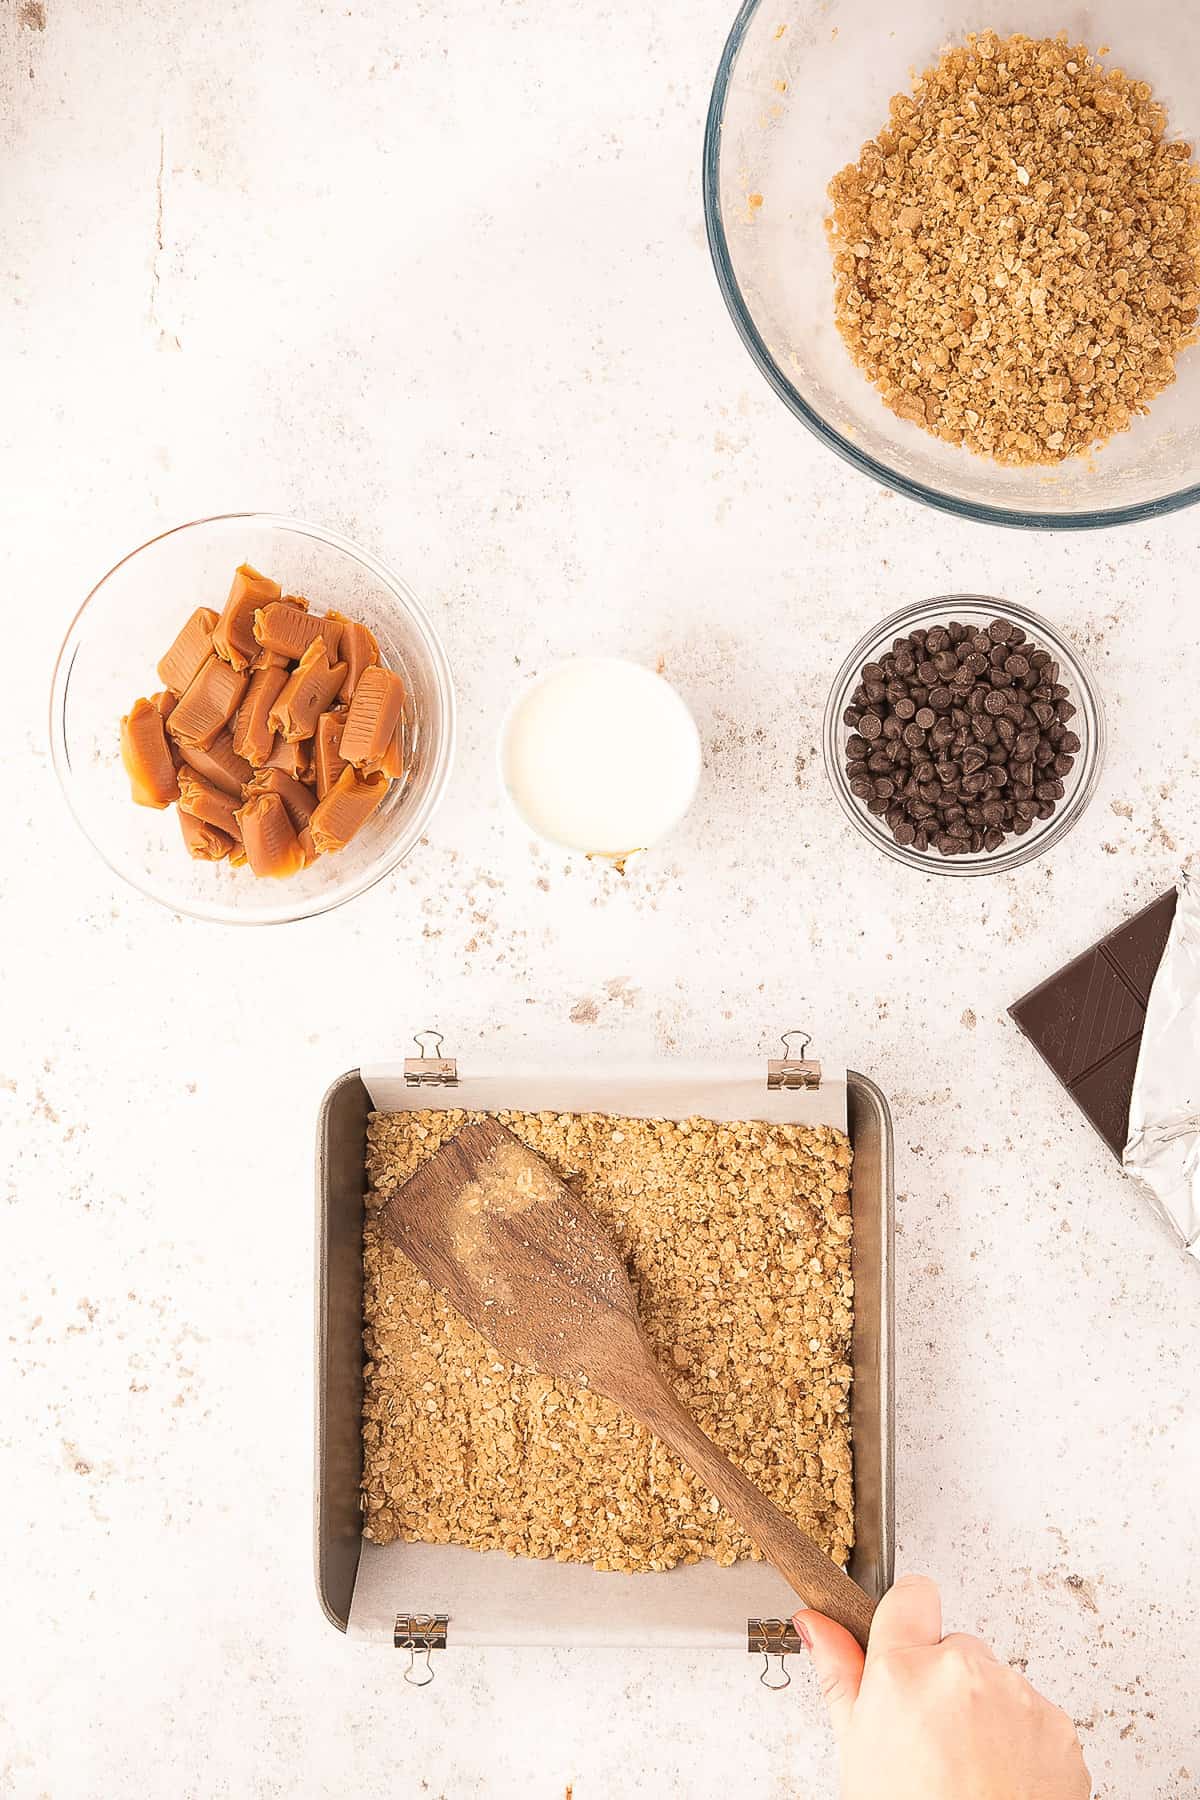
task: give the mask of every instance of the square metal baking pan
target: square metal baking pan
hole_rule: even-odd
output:
[[[360,1488],[363,1378],[362,1253],[367,1122],[374,1102],[361,1073],[352,1069],[331,1084],[320,1109],[317,1150],[315,1559],[318,1597],[328,1619],[341,1630],[422,1651],[458,1644],[555,1645],[670,1648],[792,1649],[796,1642],[783,1626],[795,1604],[785,1582],[764,1564],[745,1562],[724,1570],[709,1562],[660,1574],[626,1575],[440,1545],[371,1545],[361,1535]],[[862,1075],[847,1073],[845,1118],[854,1153],[852,1191],[855,1298],[851,1392],[856,1534],[849,1572],[875,1598],[892,1580],[894,1521],[892,1333],[893,1150],[890,1113],[881,1091]],[[458,1076],[454,1062],[438,1058],[409,1063],[384,1085],[371,1075],[381,1107],[630,1111],[645,1116],[804,1117],[812,1086],[814,1063],[774,1063],[731,1084],[725,1076],[664,1064],[637,1083],[638,1104],[629,1107],[630,1078],[552,1072],[518,1081],[503,1075]],[[718,1082],[725,1097],[723,1112],[707,1104]]]

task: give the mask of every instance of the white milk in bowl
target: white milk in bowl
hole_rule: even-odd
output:
[[[563,664],[538,678],[513,704],[501,732],[499,755],[502,781],[519,815],[536,834],[561,846],[618,861],[658,842],[682,819],[694,797],[701,766],[700,740],[694,721],[682,699],[665,680],[638,664],[615,658],[585,658]]]

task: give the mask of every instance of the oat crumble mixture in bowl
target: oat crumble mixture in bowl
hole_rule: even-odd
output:
[[[705,137],[704,194],[710,246],[723,294],[748,350],[780,398],[831,449],[890,488],[965,517],[1024,527],[1080,528],[1147,518],[1200,499],[1200,177],[1192,148],[1200,141],[1200,10],[1153,0],[1134,12],[1111,0],[1071,12],[1033,0],[987,15],[930,0],[884,14],[858,0],[745,0],[718,68]]]

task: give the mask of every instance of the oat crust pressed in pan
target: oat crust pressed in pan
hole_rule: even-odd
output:
[[[700,1424],[748,1475],[837,1561],[845,1561],[854,1539],[849,1403],[852,1323],[850,1147],[845,1135],[826,1127],[688,1120],[680,1123],[590,1114],[500,1112],[499,1120],[552,1167],[612,1231],[626,1259],[643,1321],[658,1359]],[[627,1571],[662,1570],[708,1557],[725,1566],[758,1553],[706,1489],[659,1441],[601,1397],[503,1362],[378,1232],[379,1210],[415,1169],[475,1114],[453,1110],[374,1114],[369,1124],[365,1269],[364,1530],[371,1540],[452,1543]]]

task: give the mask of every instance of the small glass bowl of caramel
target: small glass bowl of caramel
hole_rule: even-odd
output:
[[[447,657],[424,608],[406,583],[367,551],[323,528],[275,515],[239,513],[177,526],[131,552],[96,584],[67,632],[54,674],[51,702],[51,751],[65,797],[80,827],[110,868],[139,891],[177,912],[230,925],[283,923],[327,912],[371,888],[400,864],[425,832],[449,780],[455,740],[455,699]],[[235,571],[259,572],[285,601],[365,627],[380,669],[400,678],[404,701],[387,753],[388,784],[383,799],[341,847],[319,854],[292,857],[251,866],[242,855],[261,816],[282,814],[274,787],[292,793],[292,777],[256,767],[254,787],[234,800],[245,813],[246,845],[224,854],[239,827],[222,816],[205,819],[204,797],[217,795],[221,775],[209,752],[180,759],[184,738],[172,739],[169,712],[183,703],[157,672],[188,653],[184,626],[203,611],[226,618]],[[147,701],[161,710],[183,797],[172,801],[153,784],[159,729],[144,709]],[[217,747],[237,733],[236,712],[223,729]],[[316,800],[316,772],[296,770],[310,783]],[[336,696],[325,702],[341,713],[348,709]]]

